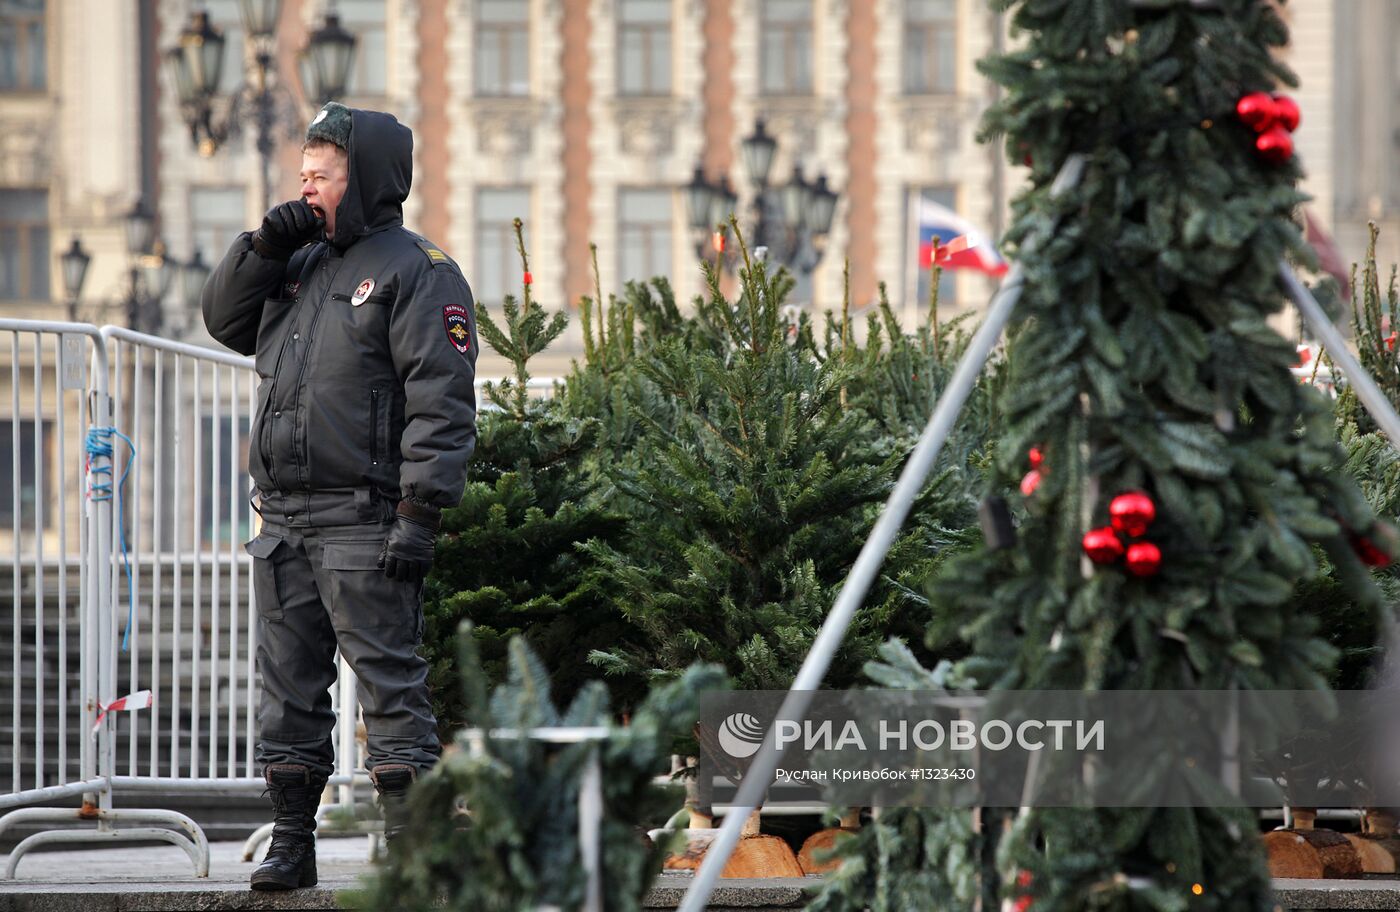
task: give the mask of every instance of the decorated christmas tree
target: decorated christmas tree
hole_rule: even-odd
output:
[[[1308,689],[1328,687],[1338,654],[1320,635],[1318,611],[1292,594],[1320,572],[1319,547],[1369,610],[1376,600],[1357,555],[1378,542],[1372,512],[1344,469],[1331,411],[1316,390],[1290,376],[1296,348],[1267,322],[1284,304],[1278,264],[1311,259],[1293,215],[1301,200],[1291,138],[1298,106],[1277,91],[1295,80],[1275,54],[1288,41],[1277,3],[1256,0],[1007,0],[1017,49],[980,65],[1007,93],[987,117],[985,136],[1004,139],[1011,158],[1031,168],[1031,186],[1017,199],[1008,243],[1024,270],[1025,286],[1013,328],[997,464],[1001,489],[1023,480],[1025,514],[1010,548],[984,547],[950,562],[935,579],[933,644],[959,642],[973,654],[957,666],[958,678],[985,689]],[[1002,818],[984,809],[983,832],[997,842],[995,871],[975,843],[957,858],[979,870],[983,901],[1026,910],[1273,910],[1254,812],[1222,807],[1087,810],[1032,808]],[[825,908],[909,908],[880,902],[907,874],[877,851],[888,829],[846,852],[870,873]],[[1061,196],[1051,196],[1051,182],[1072,153],[1085,157],[1082,179]],[[907,811],[930,833],[965,811]]]

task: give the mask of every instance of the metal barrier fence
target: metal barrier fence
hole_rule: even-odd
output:
[[[0,484],[0,554],[9,553],[10,697],[7,715],[0,705],[0,733],[9,728],[12,763],[0,810],[0,832],[19,824],[96,821],[96,829],[52,829],[30,835],[11,851],[4,876],[12,878],[20,857],[36,846],[58,842],[162,840],[185,849],[201,877],[208,872],[208,845],[198,825],[187,816],[163,809],[113,809],[114,793],[259,791],[266,785],[255,769],[257,679],[252,561],[241,546],[257,532],[246,460],[257,379],[252,359],[108,326],[0,319],[0,359],[8,333],[9,375],[0,367],[0,402],[9,401],[9,417],[0,419],[0,476],[9,475],[9,490]],[[331,780],[341,805],[350,805],[352,785],[369,782],[357,745],[358,705],[352,671],[339,660],[340,675],[331,692],[336,718],[336,768]],[[78,810],[23,807],[81,795]],[[120,827],[128,822],[159,823],[180,828]],[[553,388],[553,380],[532,381],[534,394]],[[269,826],[249,841],[250,853]]]

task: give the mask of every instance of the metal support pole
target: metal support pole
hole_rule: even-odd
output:
[[[1358,398],[1396,449],[1400,452],[1400,416],[1393,405],[1347,347],[1345,340],[1309,290],[1303,284],[1286,261],[1280,261],[1279,272],[1289,297],[1293,300],[1316,338],[1320,341],[1334,362],[1339,366],[1356,393]]]
[[[996,344],[1021,294],[1024,281],[1023,267],[1018,263],[1011,268],[937,404],[886,505],[867,540],[777,714],[778,719],[802,721],[832,659],[937,458],[977,378]],[[733,803],[733,807],[704,858],[677,912],[703,912],[724,866],[737,846],[745,820],[758,808],[778,763],[774,739],[766,738],[748,768]],[[1079,154],[1069,156],[1059,173],[1050,192],[1058,196],[1078,183],[1087,160]]]
[[[599,744],[590,744],[587,762],[583,771],[578,802],[579,822],[580,856],[587,878],[583,912],[604,912],[604,893],[602,880],[601,831],[603,820],[603,799],[602,776]]]

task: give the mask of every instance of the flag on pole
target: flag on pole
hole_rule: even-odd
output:
[[[990,239],[973,224],[945,206],[926,198],[917,200],[917,216],[920,270],[930,269],[935,263],[946,269],[970,269],[995,276],[1004,275],[1008,269],[1007,263],[999,254]]]
[[[1351,294],[1349,270],[1334,240],[1323,227],[1310,209],[1304,209],[1305,227],[1305,241],[1312,246],[1317,254],[1320,268],[1335,278],[1339,284],[1341,296],[1344,301],[1349,301]]]

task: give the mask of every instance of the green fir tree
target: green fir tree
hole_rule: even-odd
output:
[[[741,235],[737,237],[745,258],[739,300],[731,302],[720,292],[718,275],[707,265],[708,291],[689,320],[678,321],[674,305],[665,298],[635,308],[653,341],[637,355],[636,367],[650,387],[647,400],[630,403],[637,421],[635,442],[608,474],[633,518],[624,545],[591,542],[586,549],[603,564],[643,642],[640,647],[599,650],[594,659],[612,673],[635,675],[671,674],[697,660],[721,662],[744,688],[782,688],[789,685],[907,454],[907,441],[882,432],[867,409],[850,404],[847,388],[856,382],[858,359],[814,349],[811,332],[785,318],[782,306],[794,283],[790,275],[750,260]],[[828,682],[835,686],[851,683],[882,640],[900,633],[917,640],[927,616],[926,601],[911,587],[946,550],[950,533],[971,523],[971,507],[951,473],[941,473],[926,489],[918,513],[946,520],[945,524],[917,522],[892,555],[881,583],[838,656]]]
[[[460,732],[438,765],[414,786],[409,798],[414,824],[393,847],[386,862],[347,903],[352,908],[418,910],[448,909],[529,912],[552,907],[564,912],[582,908],[587,886],[579,833],[579,796],[589,752],[597,749],[602,777],[603,818],[599,838],[605,907],[612,912],[640,912],[644,895],[661,867],[667,844],[648,841],[644,828],[666,818],[682,801],[677,787],[656,785],[678,738],[688,733],[699,693],[724,687],[724,675],[714,666],[696,666],[650,691],[623,727],[613,723],[606,687],[597,681],[584,685],[562,712],[552,701],[549,672],[521,637],[509,641],[507,680],[492,691],[471,629],[463,625],[459,665],[467,718],[477,730]],[[492,736],[491,731],[559,727],[607,727],[606,739],[562,744]]]
[[[550,670],[557,691],[571,694],[600,673],[586,662],[589,650],[628,642],[633,634],[604,589],[594,560],[578,546],[585,541],[619,541],[627,520],[607,506],[586,463],[598,445],[601,426],[597,418],[568,414],[560,401],[528,396],[529,361],[563,333],[567,319],[561,312],[549,317],[525,284],[521,305],[507,295],[499,322],[480,304],[476,313],[480,338],[512,363],[514,377],[487,386],[479,422],[479,438],[470,478],[458,507],[445,511],[435,568],[425,591],[425,644],[439,725],[446,733],[463,724],[465,712],[457,682],[455,633],[462,620],[470,620],[490,681],[502,680],[509,639],[523,634]],[[519,219],[515,221],[516,235],[524,271],[529,272]],[[619,692],[613,696],[625,706],[637,695]]]

